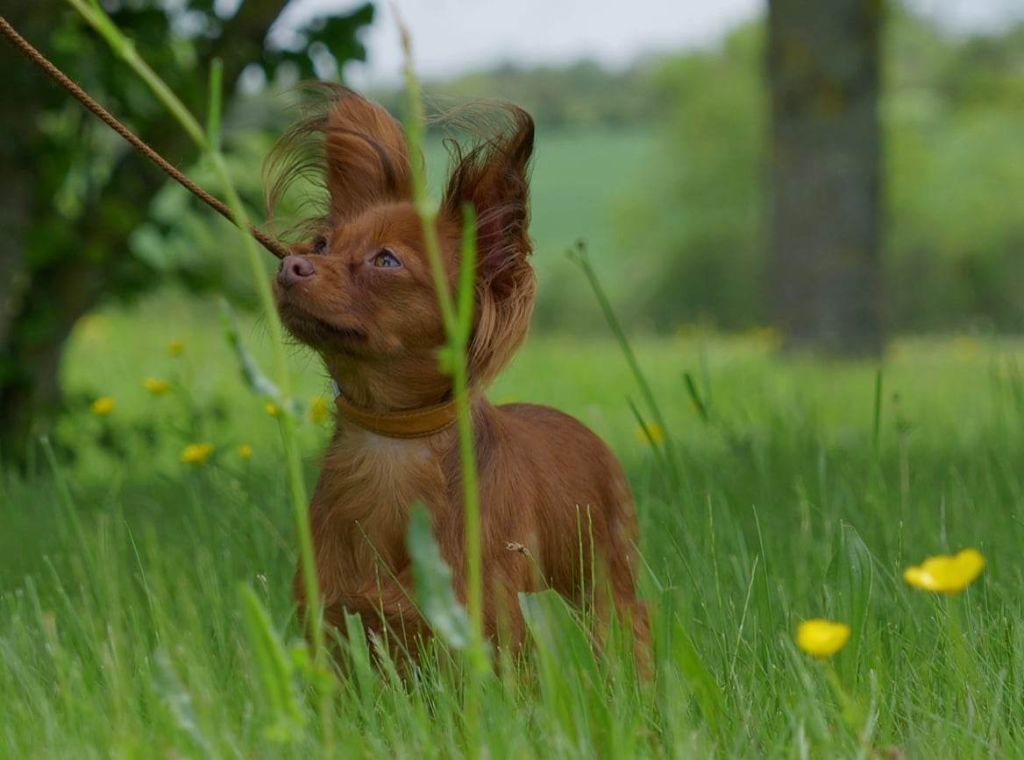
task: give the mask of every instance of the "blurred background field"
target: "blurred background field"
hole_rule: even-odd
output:
[[[221,314],[215,303],[201,304],[169,294],[140,309],[110,309],[83,320],[71,341],[65,385],[77,404],[68,431],[96,422],[89,407],[95,399],[110,395],[118,404],[109,421],[141,422],[194,405],[220,409],[198,438],[215,439],[220,449],[272,436],[277,424],[264,408],[266,402],[248,388],[224,336]],[[657,395],[670,405],[673,434],[698,441],[705,431],[684,387],[684,372],[708,389],[714,413],[761,427],[770,424],[774,414],[800,408],[799,417],[812,414],[830,436],[851,434],[873,425],[876,363],[872,361],[823,361],[811,354],[781,354],[779,335],[768,328],[728,334],[692,327],[670,336],[640,338],[633,342]],[[951,425],[968,439],[1012,409],[1024,367],[1024,341],[1014,337],[983,339],[955,336],[900,339],[889,347],[884,373],[886,424],[892,428],[904,415],[922,438],[941,438]],[[639,395],[620,351],[610,338],[549,335],[534,335],[487,394],[496,403],[523,401],[549,404],[577,415],[601,434],[626,442],[634,455],[642,456],[647,447],[626,402]],[[328,377],[312,353],[298,345],[290,353],[299,396],[307,406],[314,399],[332,400]],[[243,321],[243,340],[265,366],[270,360],[261,321]],[[329,427],[330,417],[308,430],[311,452],[318,452]],[[145,389],[144,380],[155,377],[172,381],[173,391],[157,397]],[[167,347],[180,340],[183,353],[174,356]]]
[[[623,53],[627,30],[611,27],[605,45],[580,45],[556,10],[531,1],[537,55],[530,57],[494,29],[517,15],[503,6],[408,4],[414,34],[422,34],[428,103],[437,111],[477,98],[508,98],[531,110],[538,124],[531,227],[540,286],[532,336],[488,394],[491,400],[548,403],[575,415],[606,439],[623,461],[639,503],[645,594],[655,617],[660,679],[650,688],[631,686],[625,657],[566,657],[556,686],[530,674],[487,695],[486,734],[492,756],[843,757],[1024,757],[1024,571],[1019,550],[1024,534],[1024,214],[1024,9],[1012,3],[878,3],[877,184],[868,189],[879,240],[862,258],[873,268],[872,315],[849,325],[848,338],[870,322],[868,347],[802,344],[778,309],[772,173],[780,163],[772,128],[769,8],[756,3],[650,3],[635,8],[637,26],[669,29]],[[234,231],[143,162],[4,48],[13,106],[2,109],[0,208],[0,692],[4,700],[1,757],[310,757],[321,747],[308,724],[285,740],[270,730],[281,717],[240,619],[239,583],[256,590],[286,642],[298,639],[290,592],[296,549],[276,420],[242,380],[221,321],[222,297],[239,313],[242,339],[265,367],[271,352]],[[381,4],[112,0],[102,3],[184,100],[202,114],[209,61],[222,55],[233,89],[225,117],[226,157],[248,205],[262,218],[261,162],[295,114],[293,84],[304,77],[344,78],[402,115],[389,10]],[[386,679],[342,682],[335,727],[353,756],[453,757],[467,755],[459,682],[446,668],[430,668],[416,688]],[[3,12],[107,105],[206,187],[216,188],[213,174],[170,127],[159,106],[61,2],[42,0]],[[670,486],[630,407],[641,395],[582,274],[564,253],[582,239],[666,414],[665,437],[679,450],[681,482]],[[795,651],[790,635],[797,621],[822,614],[856,628],[836,671],[872,717],[867,741],[852,735],[820,669]],[[904,587],[901,571],[926,555],[974,545],[990,559],[984,577],[959,600],[934,600]],[[296,345],[289,356],[304,413],[298,434],[310,483],[331,430],[330,391],[317,358]],[[464,64],[442,62],[452,44],[436,23],[447,23],[467,40]],[[440,187],[446,158],[436,129],[427,144],[432,181]],[[842,113],[847,102],[823,85],[818,111]],[[181,461],[192,443],[213,446],[203,462]],[[701,417],[683,381],[688,372],[709,414]],[[476,36],[507,52],[507,61],[480,54]],[[947,628],[951,608],[962,614],[962,636]],[[964,640],[968,659],[955,662],[953,639]],[[810,224],[826,214],[811,203],[803,217]],[[168,383],[159,395],[144,387],[148,378]]]
[[[63,381],[73,407],[56,439],[58,445],[67,436],[66,456],[93,460],[81,473],[86,479],[96,467],[102,480],[125,463],[122,457],[91,445],[98,431],[109,426],[123,436],[135,430],[161,459],[141,462],[143,481],[150,466],[170,477],[189,470],[179,460],[180,449],[192,441],[211,441],[225,458],[233,458],[238,444],[254,445],[254,460],[266,465],[275,454],[276,421],[265,409],[266,401],[251,391],[225,338],[222,313],[217,305],[168,294],[139,307],[106,309],[82,321],[72,337]],[[822,360],[812,354],[782,354],[779,335],[768,327],[732,333],[691,326],[668,336],[641,337],[633,342],[657,396],[669,404],[672,434],[697,445],[708,432],[685,388],[684,374],[689,373],[708,398],[713,416],[740,424],[767,429],[777,417],[795,416],[814,424],[829,441],[853,438],[873,426],[877,365],[874,361]],[[938,440],[955,431],[958,438],[980,441],[991,424],[1011,417],[1016,405],[1024,403],[1024,340],[1010,336],[983,339],[961,336],[904,338],[892,342],[886,355],[883,378],[885,425],[890,433]],[[618,347],[609,337],[535,334],[487,394],[494,403],[526,402],[548,404],[576,415],[603,436],[623,443],[622,455],[641,462],[650,449],[627,403],[640,394]],[[313,470],[333,420],[330,381],[313,353],[297,345],[289,353],[306,419],[304,434]],[[269,349],[262,321],[245,318],[241,327],[243,341],[265,367],[269,364]],[[90,409],[95,399],[113,397],[116,411],[101,419]],[[150,377],[168,381],[171,390],[156,396],[144,386]],[[196,427],[179,425],[189,409],[197,416]]]

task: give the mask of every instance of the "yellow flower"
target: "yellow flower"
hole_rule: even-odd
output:
[[[116,404],[115,399],[106,396],[95,399],[90,406],[91,413],[97,416],[104,417],[109,415],[114,411]]]
[[[267,401],[264,407],[265,412],[271,417],[275,417],[279,416],[280,410],[278,406],[272,401]]]
[[[977,549],[967,548],[954,555],[939,555],[928,558],[919,565],[907,568],[904,574],[904,580],[910,585],[922,590],[950,594],[959,593],[978,578],[985,566],[985,558]]]
[[[243,444],[238,447],[238,454],[241,459],[246,460],[250,459],[252,455],[253,451],[251,444]]]
[[[658,424],[651,422],[637,427],[635,433],[637,439],[641,442],[646,443],[661,444],[665,438],[664,432]]]
[[[170,390],[170,383],[164,379],[154,378],[151,377],[146,379],[143,384],[146,390],[151,394],[155,396],[165,395]]]
[[[169,342],[167,348],[169,354],[174,357],[180,356],[185,351],[185,344],[183,340],[179,339],[174,339]]]
[[[205,464],[215,449],[214,444],[206,443],[189,444],[183,451],[180,459],[184,463],[199,465]]]
[[[796,642],[800,649],[809,654],[821,658],[830,657],[843,648],[849,639],[852,630],[847,624],[819,618],[804,621],[800,623],[797,629]]]
[[[321,424],[327,420],[329,416],[329,408],[325,399],[321,396],[316,396],[311,400],[308,412],[308,416],[311,421],[316,424]]]

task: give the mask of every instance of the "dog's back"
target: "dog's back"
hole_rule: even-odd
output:
[[[529,404],[512,404],[481,409],[478,440],[483,518],[491,557],[514,553],[522,546],[535,563],[533,583],[539,581],[577,603],[592,604],[599,620],[607,621],[610,601],[619,615],[631,621],[638,638],[646,639],[646,614],[636,595],[635,570],[638,530],[632,494],[618,460],[604,442],[578,420],[552,408]]]

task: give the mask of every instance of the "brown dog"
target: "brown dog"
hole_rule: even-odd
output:
[[[411,568],[405,543],[411,506],[419,500],[428,506],[442,553],[454,571],[457,593],[465,599],[464,527],[460,466],[449,377],[439,368],[438,353],[445,335],[420,224],[411,196],[410,156],[401,127],[383,108],[339,87],[320,116],[305,122],[295,134],[321,134],[329,209],[313,223],[309,241],[294,247],[277,274],[275,290],[281,319],[294,336],[317,351],[338,388],[338,420],[312,500],[311,519],[319,583],[328,623],[344,628],[344,612],[359,613],[368,631],[384,629],[408,643],[429,632],[411,599]],[[448,280],[454,291],[459,261],[462,207],[470,202],[477,214],[478,265],[475,287],[475,320],[469,355],[472,414],[479,471],[485,592],[486,633],[516,646],[526,635],[516,593],[551,587],[578,604],[593,599],[598,620],[609,616],[608,598],[642,644],[647,638],[646,612],[635,591],[634,560],[637,527],[632,497],[621,467],[606,445],[578,421],[553,409],[528,404],[490,405],[483,392],[526,336],[535,290],[528,234],[528,168],[534,141],[534,121],[518,107],[502,106],[502,129],[465,154],[456,150],[437,225]],[[296,582],[296,596],[303,607],[303,585]]]

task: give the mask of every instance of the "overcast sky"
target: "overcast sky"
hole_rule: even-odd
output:
[[[736,24],[763,14],[765,0],[528,0],[394,0],[414,36],[416,66],[424,78],[439,78],[508,61],[524,64],[555,63],[590,57],[615,67],[646,53],[712,44]],[[395,82],[400,78],[401,56],[391,3],[375,1],[378,15],[363,37],[368,53],[368,62],[351,64],[345,73],[356,87]],[[912,4],[955,30],[986,30],[1024,19],[1024,0],[911,0]],[[362,0],[294,0],[283,22],[294,21],[329,9],[358,7]]]

